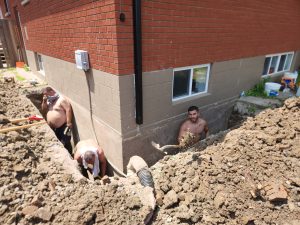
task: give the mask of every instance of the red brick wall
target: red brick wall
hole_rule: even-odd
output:
[[[143,26],[142,24],[143,40],[143,67],[144,71],[150,71],[168,68],[186,66],[227,60],[295,50],[300,50],[300,0],[271,0],[267,1],[255,0],[241,0],[237,1],[225,0],[148,0],[142,2],[143,7],[142,12]],[[130,48],[124,39],[125,44],[122,48],[125,53],[120,55],[119,61],[122,66],[132,62],[131,58],[128,58]],[[127,5],[126,10],[130,11],[132,0],[123,0]],[[130,29],[126,29],[123,34],[131,38],[129,34]]]
[[[237,1],[225,0],[176,0],[142,0],[143,61],[143,71],[150,71],[206,63],[296,50],[300,50],[300,0],[271,0],[267,1],[253,0],[241,0]],[[29,39],[25,42],[27,49],[74,63],[74,50],[81,49],[89,51],[91,64],[93,68],[115,74],[129,74],[133,72],[132,0],[101,0],[97,1],[87,0],[58,0],[44,1],[32,0],[25,7],[18,5],[22,22],[26,26]],[[126,20],[123,24],[118,19],[120,8],[120,1],[122,9],[126,15]],[[15,6],[14,1],[10,5]]]
[[[115,24],[116,22],[115,0],[103,0],[99,1],[85,0],[53,0],[45,1],[31,0],[26,6],[21,6],[19,0],[11,3],[12,8],[17,2],[17,7],[20,13],[21,20],[23,27],[26,26],[28,36],[28,40],[24,37],[27,49],[35,52],[65,60],[71,62],[75,62],[74,51],[78,49],[85,50],[89,52],[91,67],[114,74],[118,74],[117,53],[116,28]],[[11,17],[14,18],[13,14]]]

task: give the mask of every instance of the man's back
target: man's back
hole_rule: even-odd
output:
[[[77,151],[83,149],[88,148],[92,147],[90,148],[94,148],[98,149],[98,145],[94,140],[90,139],[86,140],[83,140],[78,142],[76,146],[77,150]]]

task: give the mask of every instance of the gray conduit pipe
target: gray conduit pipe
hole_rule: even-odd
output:
[[[142,169],[136,173],[139,179],[141,184],[145,187],[150,187],[154,188],[154,183],[153,178],[151,173],[148,169],[144,168],[145,169]]]

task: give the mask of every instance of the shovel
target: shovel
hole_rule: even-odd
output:
[[[88,177],[90,181],[94,181],[94,176],[92,174],[88,169],[87,171]]]
[[[40,121],[40,122],[29,124],[24,125],[20,126],[16,126],[2,129],[0,129],[0,133],[11,132],[9,131],[14,131],[27,128],[34,126],[41,125],[47,123],[46,121]]]
[[[160,144],[156,143],[153,141],[151,143],[153,147],[160,151],[164,152],[164,154],[166,154],[168,153],[163,151],[170,148],[180,148],[183,146],[177,145],[167,145],[160,147]]]
[[[24,118],[14,119],[9,119],[5,117],[1,118],[0,124],[15,123],[13,124],[25,121],[38,121],[43,120],[43,117],[38,115],[32,115],[32,116]]]
[[[31,116],[26,118],[14,119],[9,119],[9,122],[13,123],[17,123],[25,121],[38,121],[43,120],[43,117],[38,115],[33,115]]]

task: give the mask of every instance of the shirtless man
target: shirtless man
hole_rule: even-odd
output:
[[[53,130],[58,138],[69,152],[72,155],[72,147],[70,141],[71,139],[70,130],[72,127],[72,108],[68,100],[61,96],[54,90],[50,87],[46,87],[43,91],[42,112],[46,115],[46,119],[48,124]]]
[[[106,171],[106,161],[103,149],[99,147],[99,146],[94,140],[88,139],[89,140],[84,140],[77,143],[76,147],[76,151],[74,155],[74,159],[85,169],[91,171],[93,176],[96,177],[100,174],[101,178],[105,175]],[[99,168],[99,164],[100,162],[100,166]]]
[[[205,133],[205,138],[209,135],[207,123],[205,120],[200,118],[199,108],[196,106],[192,106],[188,108],[188,119],[181,125],[178,137],[178,142],[180,146],[184,146],[188,143],[183,143],[187,140],[185,140],[189,135],[192,140],[188,140],[189,144],[190,145],[194,144],[200,140],[202,136],[203,133]]]

